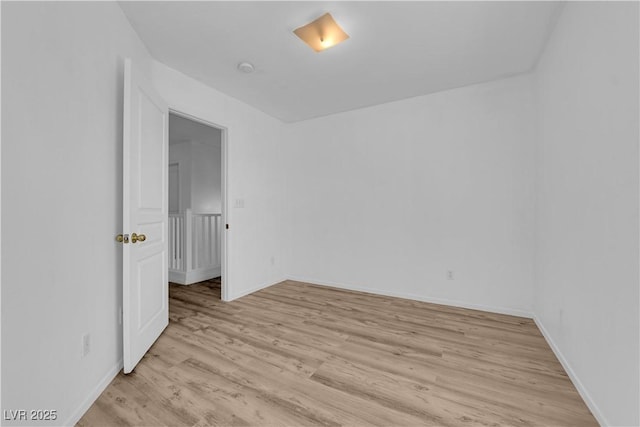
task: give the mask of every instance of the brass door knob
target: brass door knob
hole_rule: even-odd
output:
[[[131,238],[132,243],[136,243],[138,241],[143,242],[146,240],[146,236],[144,234],[140,234],[132,233]]]
[[[116,241],[120,243],[129,243],[129,235],[127,234],[118,234],[116,237]]]

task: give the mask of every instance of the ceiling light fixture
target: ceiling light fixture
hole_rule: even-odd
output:
[[[344,32],[329,13],[325,14],[313,21],[305,25],[294,30],[294,33],[316,52],[319,52],[336,45],[349,38],[349,35]]]
[[[251,63],[247,62],[242,62],[237,65],[237,69],[242,72],[245,73],[250,73],[254,72],[255,68],[254,67]]]

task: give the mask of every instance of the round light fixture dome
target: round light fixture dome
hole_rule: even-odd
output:
[[[250,73],[254,72],[255,68],[254,67],[251,63],[247,62],[242,62],[238,64],[237,69],[242,72],[247,74]]]

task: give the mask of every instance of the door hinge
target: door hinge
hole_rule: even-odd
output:
[[[225,229],[229,229],[229,224],[225,224]]]

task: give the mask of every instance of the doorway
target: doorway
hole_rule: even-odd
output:
[[[226,172],[226,129],[177,111],[169,110],[168,187],[169,215],[168,222],[168,277],[172,286],[186,286],[197,285],[210,287],[222,300],[226,300],[227,291],[226,280]]]

